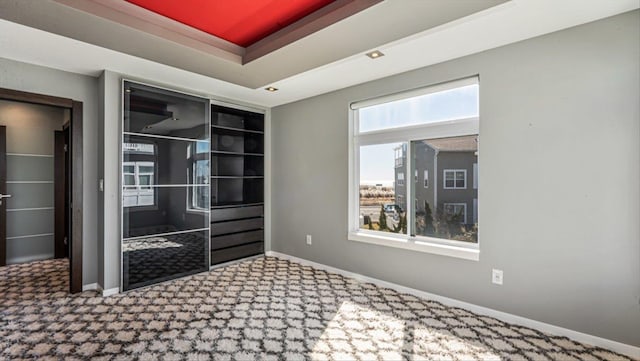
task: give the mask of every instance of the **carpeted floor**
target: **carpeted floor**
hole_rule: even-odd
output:
[[[472,313],[463,309],[447,307],[441,304],[276,258],[266,257],[243,262],[210,272],[120,295],[104,298],[93,291],[75,295],[67,295],[67,262],[61,259],[0,268],[0,359],[128,360],[133,359],[156,360],[348,360],[352,359],[373,360],[427,359],[440,360],[629,360],[622,355]]]

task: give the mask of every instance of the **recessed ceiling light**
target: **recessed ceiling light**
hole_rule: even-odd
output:
[[[378,50],[375,50],[365,54],[372,59],[376,59],[385,55],[385,54]]]
[[[278,89],[274,87],[270,86],[264,89],[270,92],[274,92],[278,91]]]

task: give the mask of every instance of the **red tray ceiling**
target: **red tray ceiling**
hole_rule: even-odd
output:
[[[170,1],[146,0],[125,0],[146,9],[241,46],[246,47],[335,1],[336,0],[192,0]]]

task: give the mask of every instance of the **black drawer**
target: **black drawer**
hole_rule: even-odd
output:
[[[227,248],[219,250],[213,250],[211,253],[211,263],[212,265],[230,261],[238,259],[252,256],[262,254],[264,253],[264,246],[263,242],[258,242],[239,246]]]
[[[211,236],[215,236],[220,235],[262,229],[264,224],[264,218],[251,218],[253,219],[248,219],[215,223],[212,223],[210,229]]]
[[[263,206],[251,206],[247,207],[239,207],[227,208],[215,209],[211,210],[211,221],[214,222],[237,219],[257,217],[262,217],[264,213]]]
[[[214,250],[236,246],[251,243],[258,242],[262,242],[264,238],[264,234],[263,230],[257,230],[259,231],[254,231],[239,233],[228,235],[223,236],[211,237],[211,249]]]

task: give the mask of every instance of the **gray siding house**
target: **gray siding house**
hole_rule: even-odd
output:
[[[411,144],[415,158],[413,165],[413,178],[406,177],[406,144],[395,148],[395,195],[397,204],[406,211],[408,202],[405,198],[407,181],[414,181],[412,191],[417,212],[424,212],[427,203],[434,214],[439,210],[448,215],[461,214],[462,218],[461,222],[470,226],[477,223],[477,147],[477,135],[435,139],[413,142]]]

